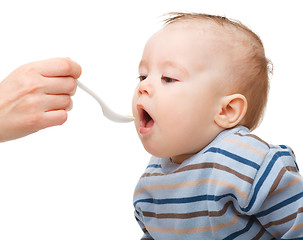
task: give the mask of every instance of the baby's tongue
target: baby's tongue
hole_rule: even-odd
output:
[[[155,120],[151,119],[147,122],[146,127],[148,128],[153,126],[154,125],[154,121]]]

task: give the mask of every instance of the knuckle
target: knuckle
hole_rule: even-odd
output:
[[[64,101],[64,107],[67,108],[72,104],[72,99],[68,96],[67,96]]]
[[[68,115],[66,111],[60,111],[60,115],[59,113],[57,117],[56,125],[61,125],[67,121]]]
[[[27,109],[27,111],[31,111],[31,109],[35,108],[35,105],[36,107],[38,103],[39,105],[39,101],[37,101],[36,97],[32,96],[26,96],[28,97],[24,97],[23,102],[22,101],[23,108]]]
[[[32,63],[28,63],[26,64],[25,64],[19,67],[17,70],[20,74],[33,77],[33,76],[38,74],[39,73],[39,69],[37,65],[38,64]]]
[[[22,89],[25,94],[36,92],[44,88],[43,83],[42,81],[38,81],[40,80],[36,78],[32,78],[28,80],[23,82],[22,86],[21,90]]]
[[[62,58],[58,59],[58,61],[59,66],[61,72],[62,71],[65,76],[71,76],[76,79],[79,78],[82,73],[82,69],[80,65],[69,58]]]
[[[29,69],[28,72],[23,74],[21,81],[18,82],[18,92],[22,95],[26,95],[40,90],[44,88],[44,83],[39,77],[29,73],[31,71],[36,71],[32,69]]]
[[[71,74],[73,69],[71,68],[73,68],[71,60],[66,58],[61,58],[63,59],[58,59],[58,66],[60,70],[61,71],[66,75],[67,75]]]
[[[76,81],[72,78],[68,78],[67,80],[66,78],[66,87],[69,94],[72,94],[74,91],[75,93],[75,91],[77,87]]]
[[[24,121],[25,127],[26,125],[28,129],[36,130],[41,128],[40,126],[42,123],[42,116],[39,114],[31,114],[33,115],[29,115]]]
[[[70,97],[69,104],[68,103],[65,109],[66,111],[70,111],[73,107],[73,102],[71,98]]]
[[[34,69],[33,64],[31,63],[28,63],[24,64],[20,66],[15,70],[22,73],[24,72],[27,72],[32,69]]]

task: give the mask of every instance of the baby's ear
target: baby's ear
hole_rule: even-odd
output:
[[[247,101],[245,97],[241,94],[232,94],[234,95],[225,96],[222,100],[219,113],[215,116],[215,123],[220,127],[225,128],[223,129],[231,128],[237,125],[244,117],[246,113],[247,109]]]

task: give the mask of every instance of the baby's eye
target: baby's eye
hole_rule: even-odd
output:
[[[145,80],[147,77],[142,75],[137,78],[141,81],[140,82]]]
[[[162,76],[162,78],[161,78],[164,82],[169,83],[175,82],[179,80],[173,78]]]

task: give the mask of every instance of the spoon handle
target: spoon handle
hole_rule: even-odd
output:
[[[118,114],[111,110],[107,105],[100,97],[78,80],[76,80],[79,87],[90,95],[99,103],[102,109],[104,116],[108,118],[110,120],[116,122],[123,123],[130,122],[134,120],[134,117],[130,116],[126,116]]]

